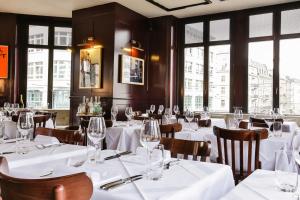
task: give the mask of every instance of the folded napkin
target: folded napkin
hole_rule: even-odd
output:
[[[104,184],[119,180],[120,179],[122,179],[122,176],[120,174],[112,175],[114,174],[109,175],[105,174],[102,174],[97,171],[90,171],[92,172],[87,172],[87,174],[91,180],[92,182],[94,187],[98,187]]]
[[[55,137],[41,135],[37,135],[34,140],[34,142],[39,144],[48,145],[58,144],[60,143],[58,139]]]

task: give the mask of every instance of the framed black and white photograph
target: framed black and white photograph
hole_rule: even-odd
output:
[[[122,55],[121,58],[121,81],[122,83],[140,85],[144,85],[144,60],[142,59],[126,55]]]
[[[100,88],[101,78],[101,48],[89,48],[87,49],[81,49],[80,52],[80,66],[79,83],[79,87],[80,89],[91,88]]]

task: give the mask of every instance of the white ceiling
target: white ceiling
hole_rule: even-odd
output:
[[[180,18],[215,13],[242,9],[269,5],[296,1],[298,0],[227,0],[222,2],[218,0],[210,0],[214,3],[211,4],[188,8],[181,10],[171,12],[167,12],[149,3],[144,0],[0,0],[0,12],[5,12],[27,14],[50,16],[67,17],[72,17],[72,11],[79,9],[112,2],[117,2],[145,16],[150,17],[154,17],[168,15],[173,15]],[[186,3],[192,3],[197,2],[194,0],[155,0],[164,5],[176,5],[171,7],[180,6],[182,2]]]

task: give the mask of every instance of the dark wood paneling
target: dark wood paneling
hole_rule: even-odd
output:
[[[14,14],[0,13],[0,22],[1,26],[0,31],[0,45],[8,45],[9,47],[9,74],[8,79],[4,79],[0,81],[1,87],[4,87],[4,92],[0,97],[0,106],[3,106],[4,101],[14,102],[15,99],[17,94],[14,94],[14,87],[18,80],[18,77],[15,76],[16,71],[15,64],[15,53],[16,31],[16,15]]]

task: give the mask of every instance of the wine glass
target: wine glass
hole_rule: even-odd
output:
[[[26,144],[26,143],[30,141],[31,135],[33,132],[34,124],[33,113],[29,112],[21,112],[18,119],[17,126],[18,131],[19,139],[17,139],[17,153],[18,153],[22,154],[27,153]]]
[[[0,144],[3,143],[4,143],[5,128],[4,115],[4,113],[2,112],[0,112]]]
[[[6,102],[5,102],[3,107],[6,112],[8,112],[8,108],[10,107],[10,103]]]
[[[209,110],[207,106],[204,106],[203,108],[203,112],[201,114],[201,119],[208,120],[210,118],[209,114]]]
[[[127,118],[128,122],[128,126],[132,118],[133,114],[133,112],[132,107],[126,107],[125,110],[125,114]]]
[[[191,126],[190,122],[194,119],[194,112],[190,111],[192,110],[187,109],[185,113],[185,117],[189,124],[190,129],[192,129]]]
[[[280,108],[274,108],[273,111],[275,119],[276,119],[280,118],[281,114]]]
[[[12,109],[14,113],[14,114],[18,114],[17,113],[19,109],[19,104],[17,103],[13,103],[15,104],[11,104]]]
[[[111,111],[111,115],[113,124],[114,126],[117,120],[117,117],[116,119],[118,112],[118,108],[115,104],[113,107],[112,105]]]
[[[147,150],[147,159],[148,167],[147,172],[149,176],[149,172],[151,165],[150,160],[151,162],[151,154],[154,148],[159,144],[161,136],[160,129],[159,125],[157,120],[153,119],[149,119],[151,120],[144,121],[144,124],[141,129],[140,137],[140,141],[143,147],[145,147]]]
[[[172,116],[172,112],[171,108],[166,108],[164,114],[168,124],[169,122],[170,124],[170,120]]]
[[[161,115],[164,110],[164,106],[163,105],[159,105],[158,112],[159,115]]]
[[[90,146],[94,147],[95,151],[93,156],[92,157],[92,161],[95,161],[96,163],[104,161],[101,158],[101,148],[102,140],[105,138],[106,134],[106,128],[105,121],[103,117],[91,117],[89,123],[87,130],[87,134],[89,141],[89,146]]]
[[[150,110],[152,114],[155,112],[155,105],[152,104],[150,107]]]
[[[178,105],[174,105],[173,110],[176,116],[177,115],[180,113],[179,106]]]
[[[239,126],[240,121],[244,120],[243,119],[243,113],[242,109],[238,108],[236,108],[234,112],[234,119],[236,122],[236,128],[240,127]]]

